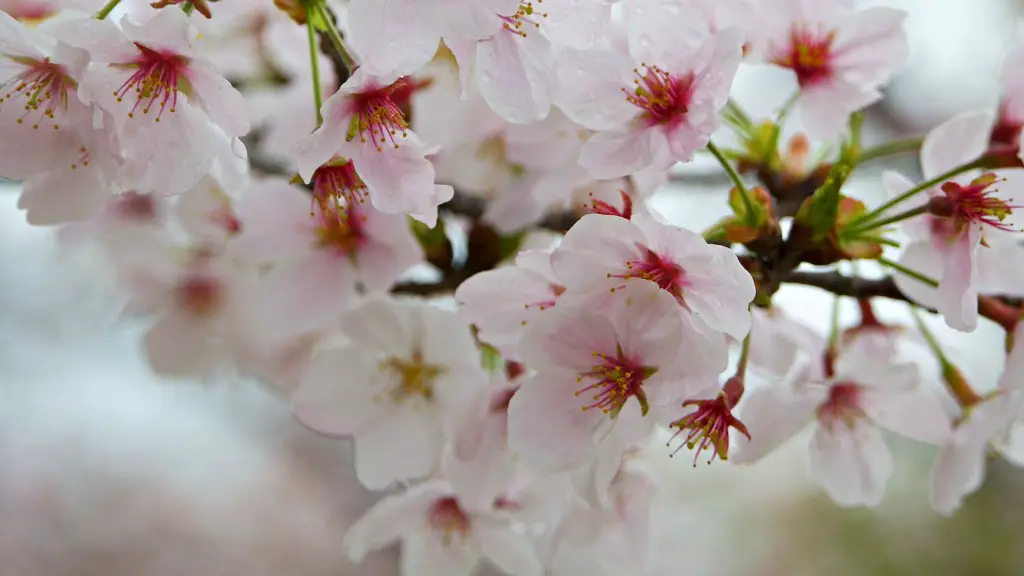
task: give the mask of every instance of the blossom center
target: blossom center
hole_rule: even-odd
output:
[[[164,111],[175,112],[179,91],[187,86],[185,71],[190,59],[173,53],[166,53],[151,49],[135,41],[139,54],[133,62],[113,65],[120,68],[135,69],[132,74],[114,94],[121,103],[134,91],[135,101],[128,114],[128,118],[134,118],[137,111],[141,109],[143,115],[147,115],[153,106],[159,106],[155,121],[159,122]]]
[[[157,217],[157,206],[152,196],[148,194],[140,194],[134,191],[129,191],[118,196],[112,205],[114,214],[118,217],[127,221],[145,223],[149,223],[155,221]]]
[[[682,434],[686,434],[682,444],[677,448],[673,455],[685,446],[694,452],[693,466],[696,466],[701,453],[708,449],[712,450],[707,464],[712,463],[716,457],[723,461],[728,460],[728,452],[730,445],[730,428],[735,429],[750,440],[751,436],[745,425],[731,413],[732,403],[724,392],[714,399],[708,400],[689,400],[683,403],[683,408],[694,407],[694,411],[670,424],[670,428],[676,428],[673,439]]]
[[[1010,204],[993,195],[999,190],[992,188],[1003,180],[993,173],[986,173],[974,179],[966,187],[950,180],[940,187],[946,196],[932,197],[929,207],[932,212],[944,216],[951,216],[958,230],[964,225],[971,223],[986,225],[1005,231],[1014,231],[1013,227],[1003,221],[1021,206]]]
[[[383,367],[392,372],[396,377],[397,383],[390,389],[389,396],[396,404],[401,404],[410,399],[418,398],[425,401],[432,401],[434,396],[434,381],[445,371],[442,367],[425,363],[420,352],[414,352],[410,359],[390,358],[383,363]]]
[[[660,255],[646,247],[640,246],[643,252],[642,258],[628,261],[624,264],[628,270],[623,274],[611,274],[607,276],[626,279],[631,278],[639,278],[651,281],[674,296],[679,301],[683,301],[683,290],[685,286],[685,272],[680,266],[669,258]]]
[[[38,129],[45,121],[50,121],[54,130],[60,129],[55,115],[68,109],[68,90],[77,90],[77,83],[67,75],[61,66],[51,62],[49,58],[38,60],[21,57],[14,57],[10,59],[27,68],[12,78],[0,84],[0,107],[5,103],[19,103],[25,112],[16,120],[18,124],[26,124]]]
[[[619,190],[623,205],[621,209],[603,200],[594,197],[593,192],[589,193],[590,203],[589,209],[593,213],[597,214],[618,216],[630,220],[633,213],[633,204],[632,197],[623,190]]]
[[[430,508],[427,516],[430,527],[441,533],[443,542],[445,546],[451,545],[453,535],[463,539],[469,534],[471,522],[469,516],[463,511],[454,497],[445,497],[435,502]]]
[[[357,172],[352,161],[344,158],[336,158],[315,170],[312,178],[313,192],[312,203],[319,207],[321,215],[326,220],[329,213],[334,212],[339,220],[344,218],[346,206],[351,206],[364,203],[367,195],[367,187]],[[315,211],[311,209],[311,216]]]
[[[797,24],[791,29],[787,45],[772,58],[772,63],[793,70],[801,87],[813,85],[826,79],[831,75],[833,54],[832,49],[836,33],[835,31],[811,31],[803,25]]]
[[[621,346],[617,346],[617,351],[615,355],[594,352],[595,364],[591,366],[589,371],[581,373],[576,382],[584,386],[576,390],[575,396],[591,395],[589,400],[594,403],[584,405],[581,410],[599,409],[606,414],[615,417],[630,397],[636,397],[641,406],[642,413],[646,415],[649,407],[643,387],[643,382],[657,372],[657,368],[645,366],[626,357],[623,353]]]
[[[527,32],[523,28],[524,23],[539,29],[540,23],[534,18],[541,17],[547,17],[547,14],[536,11],[533,1],[521,1],[515,13],[510,16],[498,15],[502,22],[502,29],[524,38],[527,37]],[[537,0],[537,4],[543,3],[543,0]]]
[[[861,387],[854,383],[842,382],[834,385],[830,388],[828,399],[818,408],[817,417],[826,427],[832,427],[840,423],[852,428],[857,419],[863,417],[864,413],[860,406],[860,395]]]
[[[633,69],[637,77],[634,81],[635,86],[631,92],[623,88],[627,101],[642,110],[642,120],[649,125],[677,124],[687,113],[693,89],[694,76],[691,72],[678,78],[657,66],[640,65],[642,69]]]
[[[390,142],[396,149],[398,145],[398,135],[407,136],[408,125],[401,107],[402,99],[409,99],[411,79],[403,76],[387,87],[371,87],[349,96],[349,111],[351,118],[346,140],[350,141],[358,137],[362,143],[373,143],[379,151],[383,150],[383,144]]]
[[[204,275],[189,275],[176,286],[175,293],[176,300],[182,309],[197,317],[206,318],[213,316],[223,303],[223,285],[215,279]]]

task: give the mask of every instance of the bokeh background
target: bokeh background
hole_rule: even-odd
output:
[[[345,444],[318,438],[291,422],[282,395],[256,383],[190,384],[157,380],[148,370],[139,349],[142,325],[117,319],[109,274],[90,250],[57,248],[51,230],[29,228],[16,208],[17,186],[0,182],[0,576],[317,576],[397,574],[394,551],[385,551],[358,568],[345,562],[340,544],[345,529],[373,500],[355,482]],[[851,511],[836,506],[806,478],[806,437],[799,437],[756,466],[691,466],[689,458],[668,459],[663,450],[653,449],[650,463],[662,479],[658,510],[662,556],[656,575],[1002,575],[1024,574],[1024,472],[993,459],[984,488],[952,519],[944,519],[928,508],[926,487],[935,449],[893,439],[898,469],[880,509]],[[1022,0],[894,0],[882,3],[909,11],[910,67],[890,87],[885,100],[867,111],[866,143],[919,134],[962,110],[996,105],[1004,50],[1016,33],[1024,8]],[[700,160],[679,170],[686,178],[662,191],[652,203],[674,223],[700,230],[725,213],[725,183],[714,164]],[[1001,330],[987,323],[968,336],[931,322],[948,354],[980,390],[993,387],[1003,363]],[[794,89],[787,75],[745,68],[737,81],[733,95],[754,116],[769,116]],[[775,300],[795,317],[825,331],[833,297],[814,289],[786,286]],[[858,169],[850,190],[870,203],[882,197],[877,177],[882,169],[896,169],[916,178],[916,159],[910,155]],[[881,301],[877,309],[882,320],[911,325],[905,305]],[[920,360],[929,386],[940,387],[927,353],[911,344],[905,353]],[[842,308],[845,319],[855,319],[852,302]]]

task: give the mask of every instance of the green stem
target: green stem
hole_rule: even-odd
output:
[[[919,312],[914,306],[910,304],[909,308],[918,329],[928,346],[939,362],[942,374],[942,379],[951,393],[961,406],[970,407],[984,399],[974,390],[956,367],[947,357],[942,350],[937,340],[927,327]]]
[[[880,220],[870,221],[866,223],[849,227],[842,232],[843,236],[851,237],[865,232],[915,217],[928,212],[928,206],[925,204]]]
[[[98,20],[102,20],[106,18],[119,4],[121,0],[109,0],[97,13],[94,18]]]
[[[840,296],[835,296],[833,303],[831,317],[829,328],[829,349],[833,350],[837,349],[839,330]]]
[[[914,305],[909,305],[909,309],[918,328],[932,352],[944,367],[949,361],[941,349],[935,337],[927,327],[924,322],[920,314]]]
[[[739,120],[748,126],[752,124],[752,122],[748,114],[733,100],[729,99],[726,104],[726,109]]]
[[[878,262],[885,266],[893,269],[926,285],[937,288],[939,284],[936,280],[911,269],[905,267],[897,263],[884,258],[878,258]]]
[[[857,158],[857,163],[860,164],[876,159],[901,153],[918,151],[921,147],[924,139],[919,137],[890,141],[868,149],[860,153]]]
[[[778,153],[778,143],[785,120],[791,112],[799,97],[800,92],[798,91],[789,97],[777,113],[777,119],[772,125],[772,130],[766,154],[768,156],[763,160],[768,164],[771,160],[771,156]]]
[[[330,16],[328,9],[324,5],[324,0],[318,0],[316,4],[316,8],[319,12],[326,27],[326,31],[332,43],[339,53],[343,62],[350,73],[355,70],[356,64],[354,59],[346,48],[344,41],[333,20]]]
[[[975,160],[952,169],[936,177],[922,183],[916,186],[896,197],[870,212],[859,217],[854,224],[860,227],[884,214],[889,209],[911,198],[921,192],[932,188],[958,175],[978,167],[980,160]]]
[[[736,370],[735,377],[742,379],[744,378],[747,367],[749,355],[751,335],[749,331],[741,345],[741,351]]]
[[[313,87],[313,93],[316,113],[317,127],[321,126],[323,121],[321,111],[323,104],[321,90],[321,84],[319,68],[319,57],[313,20],[307,9],[306,25],[310,56]]]
[[[755,214],[755,209],[753,201],[750,197],[749,192],[744,185],[739,175],[731,164],[717,147],[710,140],[707,145],[707,149],[712,153],[725,170],[740,193],[748,216],[751,217]]]

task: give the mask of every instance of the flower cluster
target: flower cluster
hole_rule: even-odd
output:
[[[186,378],[251,377],[288,393],[295,418],[309,429],[354,443],[357,479],[369,490],[390,490],[348,533],[343,546],[354,561],[400,540],[404,574],[470,575],[483,561],[512,576],[579,573],[643,574],[654,558],[652,504],[658,486],[643,462],[686,452],[691,462],[756,462],[809,427],[809,474],[839,506],[878,506],[896,465],[883,430],[940,447],[930,490],[933,507],[947,515],[980,486],[986,455],[995,448],[1017,463],[1010,439],[1024,412],[1022,311],[1024,250],[1018,241],[1023,83],[1008,64],[1000,108],[959,114],[920,139],[868,148],[861,144],[861,114],[908,59],[902,12],[887,8],[853,9],[846,0],[755,2],[744,0],[450,0],[443,8],[418,0],[255,0],[112,2],[14,0],[0,11],[0,177],[23,181],[19,206],[30,224],[58,226],[62,242],[100,245],[124,289],[124,312],[149,322],[142,345],[155,373]],[[876,319],[871,305],[880,296],[938,313],[953,330],[973,331],[984,317],[1006,329],[1008,351],[1004,375],[992,391],[976,391],[920,321],[920,339]],[[645,201],[671,177],[674,165],[712,156],[731,179],[730,215],[701,233],[674,225]],[[822,333],[791,318],[772,298],[788,282],[809,284],[858,301],[862,321]],[[729,95],[742,68],[761,66],[790,72],[795,92],[772,120],[754,121]],[[875,209],[844,193],[850,173],[875,157],[920,149],[921,183],[889,171],[875,185],[891,199]],[[903,357],[905,343],[929,347],[957,409],[946,406],[921,367]],[[875,260],[892,273],[881,281],[799,268],[803,264],[836,267],[849,260]],[[780,151],[780,127],[797,112],[807,132]],[[839,145],[808,168],[809,138]]]

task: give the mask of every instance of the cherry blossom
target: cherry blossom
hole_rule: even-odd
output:
[[[752,325],[750,331],[750,351],[749,363],[752,368],[774,377],[784,377],[793,369],[801,355],[815,351],[821,340],[821,336],[810,327],[790,317],[781,307],[775,306],[765,309],[757,307],[752,308]]]
[[[404,217],[382,214],[369,206],[359,205],[320,206],[307,193],[281,179],[269,179],[257,183],[246,190],[236,207],[241,231],[231,246],[235,254],[249,262],[273,265],[265,278],[273,295],[270,305],[273,314],[271,322],[282,330],[299,332],[333,323],[351,304],[359,286],[375,291],[383,291],[390,287],[402,273],[422,260],[422,250],[416,243]]]
[[[231,147],[229,138],[240,137],[249,131],[248,112],[243,98],[202,55],[195,29],[181,10],[168,9],[158,11],[146,22],[136,23],[126,16],[119,27],[107,20],[70,21],[63,24],[61,32],[68,42],[89,52],[91,63],[79,88],[81,98],[98,106],[109,114],[118,133],[130,170],[125,173],[129,186],[144,189],[158,189],[167,193],[183,192],[196,184],[210,169],[221,148]]]
[[[730,457],[735,464],[757,461],[802,430],[810,422],[814,422],[815,431],[810,441],[809,469],[812,478],[823,487],[834,501],[843,506],[876,506],[881,502],[887,482],[894,470],[894,460],[883,438],[882,429],[924,442],[940,444],[949,438],[950,424],[942,406],[934,395],[918,386],[918,371],[914,363],[882,362],[869,356],[864,347],[855,346],[843,351],[834,361],[822,355],[807,363],[783,383],[754,388],[747,391],[740,406],[740,418],[750,432],[749,442],[740,441],[739,449]]]
[[[369,551],[382,548],[397,540],[401,540],[402,550],[401,572],[403,576],[417,574],[470,576],[484,559],[503,573],[512,576],[538,576],[544,571],[531,542],[513,523],[519,518],[538,514],[528,500],[514,498],[499,498],[480,508],[468,506],[448,482],[441,480],[432,480],[413,487],[402,493],[384,498],[351,527],[345,537],[344,546],[349,557],[360,562]]]
[[[293,397],[293,412],[300,422],[324,434],[353,436],[355,444],[355,465],[359,481],[369,489],[384,489],[394,482],[424,477],[435,471],[440,463],[444,439],[450,434],[450,423],[464,408],[474,390],[482,386],[484,378],[469,330],[454,314],[423,303],[394,301],[381,297],[369,301],[348,313],[342,320],[342,330],[354,340],[348,345],[319,352],[314,358],[304,381]]]
[[[1009,354],[995,391],[976,404],[965,407],[962,418],[957,423],[951,436],[940,452],[932,471],[929,494],[931,504],[939,512],[948,516],[960,507],[963,498],[979,489],[984,478],[987,459],[994,448],[1017,466],[1024,465],[1024,452],[1020,443],[1021,418],[1024,413],[1024,394],[1021,387],[1024,382],[1024,347],[1015,345]],[[1014,334],[1015,342],[1024,342],[1024,324],[1020,324]]]
[[[800,0],[786,0],[755,11],[758,25],[750,27],[756,54],[767,63],[792,70],[799,86],[798,104],[805,127],[813,138],[828,139],[837,136],[843,128],[849,115],[882,98],[879,88],[906,64],[909,50],[903,26],[906,12],[878,6],[855,11],[846,0],[827,0],[811,3]]]
[[[931,213],[904,222],[903,229],[911,238],[900,259],[900,265],[940,281],[938,290],[902,273],[894,274],[897,284],[903,292],[916,301],[939,310],[951,327],[965,331],[973,330],[977,323],[977,293],[1020,294],[1023,278],[1014,262],[1024,265],[1024,250],[1016,242],[1014,232],[1020,230],[1015,212],[1024,184],[1020,170],[1006,170],[998,173],[971,171],[956,177],[899,206],[900,210],[927,205]],[[969,112],[949,120],[929,133],[921,152],[922,170],[926,179],[932,179],[979,157],[986,149],[993,119],[990,112]],[[882,179],[890,194],[897,195],[913,187],[912,183],[897,173],[887,172]]]
[[[613,430],[631,431],[632,443],[643,438],[653,424],[652,418],[645,418],[651,407],[672,403],[683,394],[683,375],[678,365],[683,326],[674,298],[650,284],[634,287],[609,316],[580,305],[559,305],[531,322],[520,343],[520,354],[524,363],[538,373],[525,380],[509,406],[509,444],[527,462],[543,470],[569,470],[584,464],[597,453],[597,449]],[[636,419],[645,419],[646,425],[635,425]]]
[[[636,214],[631,221],[615,216],[591,214],[580,219],[566,235],[564,242],[552,253],[551,262],[556,276],[568,289],[602,293],[639,280],[656,284],[675,298],[683,308],[690,311],[708,325],[737,339],[742,339],[750,329],[749,303],[754,298],[754,285],[749,273],[741,266],[733,253],[724,247],[707,244],[699,235],[684,229],[661,223],[651,217]]]
[[[626,54],[620,47],[599,50],[563,50],[556,60],[556,76],[559,80],[555,101],[572,120],[597,132],[583,147],[579,162],[596,178],[610,178],[627,175],[651,166],[665,170],[677,161],[689,161],[695,151],[705,146],[718,125],[716,114],[724,105],[741,56],[742,36],[733,29],[692,39],[668,28],[678,19],[668,16],[646,28]],[[679,28],[691,28],[683,22]]]

